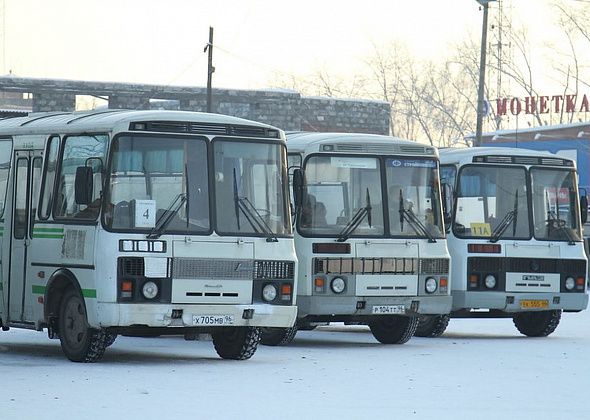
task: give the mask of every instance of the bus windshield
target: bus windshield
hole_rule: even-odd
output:
[[[441,238],[443,233],[437,164],[435,160],[429,159],[401,158],[388,158],[384,159],[366,156],[341,156],[313,155],[305,163],[306,191],[298,224],[299,230],[303,235],[336,236],[343,241],[349,236],[365,237],[376,236]],[[382,173],[385,172],[386,186],[382,182]],[[400,207],[400,196],[405,206]]]
[[[455,215],[453,226],[453,233],[459,237],[473,237],[488,238],[493,242],[499,239],[530,238],[526,171],[524,167],[513,167],[489,165],[469,165],[462,168],[459,174]]]
[[[166,232],[187,233],[207,233],[211,228],[209,213],[209,192],[206,138],[143,136],[119,136],[113,141],[111,162],[110,183],[107,193],[107,207],[105,211],[105,226],[114,229],[150,231],[163,220],[168,219],[165,228]]]
[[[306,161],[305,170],[307,192],[303,201],[298,225],[301,233],[311,235],[339,236],[356,217],[358,224],[350,233],[351,236],[382,236],[384,232],[384,224],[382,208],[381,173],[381,164],[378,158],[372,157],[314,155]]]
[[[121,136],[113,141],[111,162],[110,185],[107,193],[108,203],[105,213],[105,226],[117,230],[137,230],[159,235],[164,232],[183,234],[209,234],[213,229],[210,213],[210,194],[207,139],[195,137]],[[291,233],[285,194],[286,161],[283,145],[263,143],[217,140],[213,142],[215,202],[217,224],[214,229],[221,234],[243,234],[266,237]],[[285,174],[277,174],[282,169]]]
[[[435,238],[441,238],[443,234],[438,170],[436,161],[431,159],[401,158],[389,158],[385,160],[386,170],[389,221],[391,236],[422,236],[426,233]]]
[[[581,234],[578,222],[579,218],[578,211],[578,195],[576,187],[574,171],[570,170],[539,168],[531,168],[531,179],[533,195],[533,208],[534,234],[537,239],[546,240],[577,241],[581,240]]]
[[[288,187],[286,149],[284,145],[258,142],[217,139],[213,141],[215,183],[215,195],[217,214],[217,231],[224,234],[265,236],[270,239],[277,235],[291,235],[291,227],[287,191]]]

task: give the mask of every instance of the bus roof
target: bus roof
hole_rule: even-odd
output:
[[[441,164],[448,164],[450,163],[463,164],[473,163],[475,157],[495,157],[492,159],[484,161],[490,163],[511,163],[527,165],[534,164],[540,164],[554,166],[575,166],[575,162],[570,159],[549,152],[526,149],[520,149],[505,147],[471,147],[469,148],[452,148],[440,149],[440,158]],[[526,157],[531,158],[546,158],[542,160],[527,161]],[[516,158],[509,162],[508,158]]]
[[[248,135],[254,137],[267,137],[279,139],[284,138],[284,133],[280,130],[269,125],[235,117],[224,115],[185,111],[151,110],[131,110],[104,109],[100,110],[77,112],[64,112],[32,113],[28,116],[0,119],[0,135],[8,135],[83,132],[110,131],[114,129],[129,130],[130,123],[145,122],[153,125],[155,130],[146,129],[146,131],[171,132],[175,133],[194,134],[240,135],[240,128],[248,127],[258,129]]]
[[[434,147],[407,140],[389,136],[373,134],[355,133],[306,132],[287,132],[287,144],[288,150],[292,152],[309,153],[320,151],[320,146],[331,145],[330,151],[344,153],[390,154],[405,154],[437,156],[437,151]],[[323,151],[327,151],[324,147]]]

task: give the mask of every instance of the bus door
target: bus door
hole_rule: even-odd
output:
[[[31,296],[30,283],[27,278],[33,274],[27,272],[27,266],[28,250],[31,246],[33,223],[37,206],[42,168],[42,150],[14,150],[14,173],[11,232],[11,246],[9,276],[9,294],[8,298],[9,320],[17,322],[27,321],[26,316],[32,314],[31,299],[26,299],[27,294]]]

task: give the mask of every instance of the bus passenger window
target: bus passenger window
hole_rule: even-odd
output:
[[[99,214],[102,183],[102,166],[101,162],[105,162],[107,136],[103,135],[84,135],[66,137],[58,182],[55,211],[55,217],[95,220]],[[93,168],[93,189],[91,202],[87,206],[75,203],[75,176],[77,167],[86,165]]]

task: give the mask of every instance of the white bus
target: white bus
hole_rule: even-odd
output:
[[[296,326],[289,329],[263,329],[262,343],[272,345],[285,344],[292,340],[297,329],[312,329],[317,325],[333,322],[368,324],[377,341],[389,344],[401,344],[410,339],[416,330],[418,314],[445,314],[450,311],[449,258],[443,225],[438,173],[438,155],[435,148],[386,136],[358,134],[310,133],[287,133],[289,168],[293,175],[292,186],[296,205],[295,242],[299,263],[297,300],[298,318]]]
[[[232,117],[188,112],[107,110],[81,113],[47,113],[0,120],[0,243],[1,251],[0,324],[4,330],[14,327],[48,331],[49,338],[60,338],[62,350],[71,361],[92,362],[99,359],[118,334],[141,336],[176,334],[189,338],[201,333],[211,334],[215,350],[224,359],[247,359],[255,352],[260,338],[260,327],[290,327],[296,319],[295,286],[296,259],[289,211],[285,137],[280,129]]]
[[[441,150],[441,184],[450,186],[453,192],[452,215],[448,237],[452,263],[452,284],[453,307],[451,317],[510,317],[521,334],[534,337],[549,335],[557,328],[562,311],[575,312],[585,309],[588,303],[587,286],[587,261],[582,240],[581,220],[576,167],[572,160],[548,153],[522,149],[487,147]],[[437,336],[443,333],[449,317],[431,317],[420,326],[423,336]],[[587,201],[584,197],[582,207],[585,219]]]

